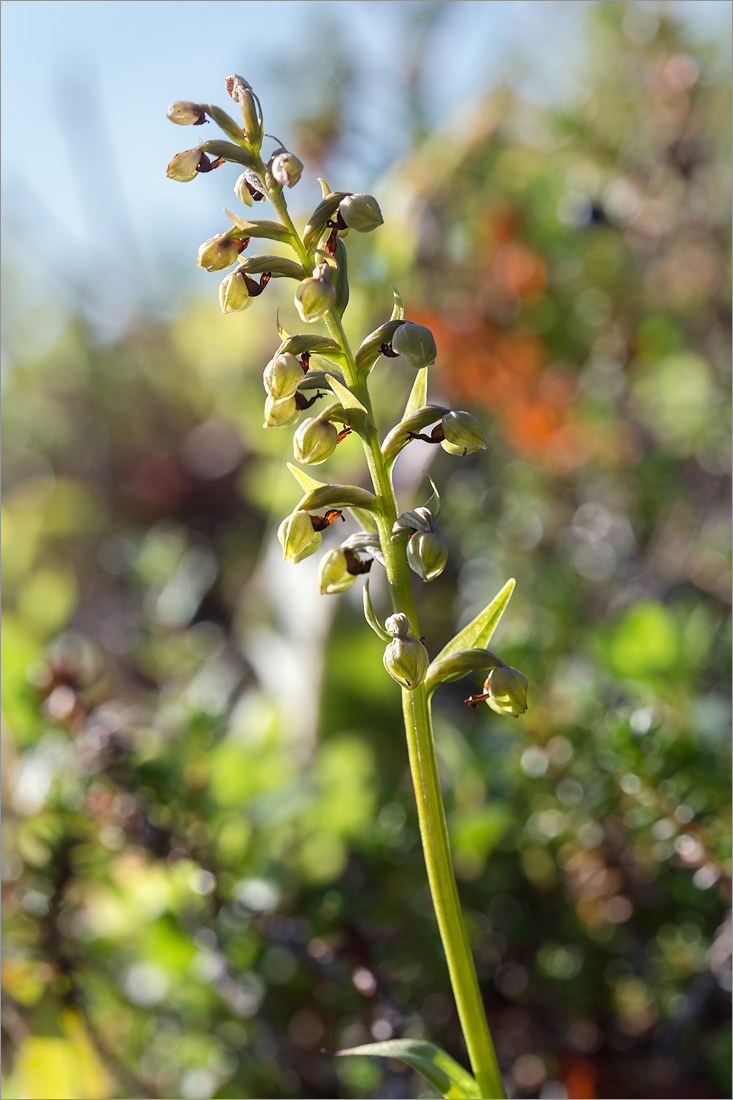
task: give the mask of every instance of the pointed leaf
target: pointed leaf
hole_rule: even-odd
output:
[[[382,445],[382,451],[388,463],[394,462],[400,452],[410,441],[411,433],[420,433],[423,428],[440,420],[445,413],[451,411],[444,407],[431,405],[422,407],[401,421],[385,438]]]
[[[440,495],[437,488],[430,475],[426,474],[426,476],[430,483],[433,490],[433,494],[429,499],[424,506],[431,512],[436,520],[439,518],[441,507]]]
[[[434,660],[434,665],[462,650],[479,649],[487,646],[496,627],[510,599],[516,584],[515,579],[510,579],[501,590],[480,614],[457,634],[441,651]]]
[[[369,579],[367,576],[363,590],[363,598],[364,612],[367,623],[373,630],[383,641],[388,642],[392,641],[392,636],[385,630],[376,617],[371,600],[369,588]],[[351,1051],[342,1051],[341,1054],[351,1053]]]
[[[326,182],[326,181],[321,178],[318,178],[318,182],[321,186],[322,192],[322,198],[326,199],[325,198],[331,193],[330,188]]]
[[[250,220],[242,217],[224,208],[225,212],[237,229],[243,231],[244,235],[256,238],[265,238],[285,242],[291,240],[291,233],[285,226],[278,222],[266,220]]]
[[[307,374],[303,375],[303,381],[298,385],[300,390],[328,389],[328,374],[326,371],[315,369],[311,366]]]
[[[336,294],[335,309],[339,316],[342,317],[348,304],[349,296],[348,267],[346,247],[342,239],[338,238],[336,242],[335,258],[338,264],[338,270],[335,282]]]
[[[269,274],[274,277],[287,277],[301,281],[305,275],[303,268],[299,263],[280,256],[270,255],[249,256],[241,262],[238,269],[249,274]]]
[[[298,504],[296,510],[317,510],[323,508],[337,508],[354,506],[372,511],[377,510],[379,506],[376,496],[362,487],[345,485],[323,485],[307,493]]]
[[[396,288],[392,286],[394,301],[393,312],[392,310],[391,320],[404,320],[404,307],[402,299]]]
[[[403,420],[408,418],[419,410],[427,405],[428,371],[429,367],[425,367],[424,369],[417,371],[415,381],[411,390],[403,416]]]
[[[258,160],[246,149],[222,140],[214,140],[202,143],[202,148],[206,153],[225,160],[238,163],[253,170],[257,170]]]
[[[366,415],[367,411],[361,403],[350,390],[333,376],[327,375],[326,377],[329,385],[332,391],[339,400],[344,409],[350,408],[359,410]]]
[[[437,1045],[424,1040],[400,1039],[367,1044],[362,1046],[334,1052],[338,1056],[363,1055],[398,1059],[405,1062],[416,1070],[448,1100],[482,1100],[477,1083],[472,1075]]]
[[[357,507],[352,506],[349,510],[358,523],[367,531],[376,534],[378,533],[378,526],[373,515],[367,510]]]
[[[243,145],[246,139],[242,129],[224,110],[213,104],[209,104],[203,108],[209,116],[227,135],[233,141],[239,145]]]
[[[459,651],[444,657],[439,657],[432,661],[426,674],[425,685],[428,693],[432,693],[440,684],[458,680],[474,671],[483,671],[497,667],[503,663],[489,650],[473,648]]]
[[[341,201],[349,193],[337,191],[329,194],[323,198],[310,217],[304,231],[303,242],[306,248],[310,250],[316,245],[323,234],[328,222],[336,211]]]
[[[288,333],[286,331],[282,326],[279,320],[279,307],[276,312],[276,324],[278,332],[282,341],[284,342],[289,339]]]
[[[370,371],[381,354],[381,345],[390,344],[395,332],[404,322],[400,320],[390,320],[367,336],[358,349],[356,356],[356,365],[359,370]]]
[[[307,473],[291,463],[287,463],[287,467],[293,475],[303,490],[308,493],[316,489],[325,487],[326,483],[320,482],[313,478]]]
[[[305,353],[313,353],[321,351],[327,355],[336,355],[342,352],[337,342],[328,337],[315,334],[301,334],[290,337],[286,336],[277,353],[289,352],[298,358]]]

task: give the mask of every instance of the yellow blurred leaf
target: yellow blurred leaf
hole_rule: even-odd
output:
[[[114,1086],[80,1017],[73,1010],[65,1010],[61,1017],[63,1036],[29,1035],[20,1045],[6,1095],[24,1097],[28,1100],[104,1100],[112,1095]]]

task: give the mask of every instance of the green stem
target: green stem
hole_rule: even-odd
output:
[[[441,792],[432,727],[429,695],[423,684],[413,692],[402,690],[403,713],[421,836],[429,884],[461,1025],[474,1075],[484,1100],[504,1100],[505,1094],[481,996],[479,985],[460,904],[450,851],[445,811]],[[324,316],[330,336],[339,343],[345,354],[344,380],[369,413],[369,422],[363,440],[365,455],[380,508],[376,515],[393,610],[407,614],[414,636],[421,637],[408,563],[392,538],[392,528],[398,512],[392,481],[373,422],[372,406],[366,378],[358,370],[339,316],[334,310]],[[281,193],[272,192],[270,198],[281,220],[292,234],[294,249],[306,269],[311,258],[291,220]]]

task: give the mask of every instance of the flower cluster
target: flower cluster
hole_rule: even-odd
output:
[[[350,509],[362,528],[325,553],[320,566],[320,591],[328,596],[348,590],[377,561],[385,568],[395,610],[383,626],[374,617],[365,582],[366,619],[387,643],[384,658],[385,669],[406,690],[452,678],[440,656],[431,666],[428,651],[411,626],[409,571],[430,583],[442,574],[448,558],[448,543],[437,527],[440,503],[436,489],[429,503],[398,515],[390,473],[400,450],[416,440],[438,445],[451,455],[468,456],[488,446],[479,422],[469,413],[427,403],[427,374],[438,353],[431,329],[406,319],[401,299],[395,290],[392,317],[364,339],[353,355],[341,325],[349,294],[345,239],[350,232],[371,233],[384,223],[378,202],[372,195],[330,190],[322,180],[322,199],[299,235],[290,217],[283,192],[299,183],[304,165],[280,143],[265,160],[261,150],[265,138],[260,101],[247,81],[234,74],[226,79],[227,92],[241,109],[242,126],[218,106],[183,101],[172,104],[166,113],[175,124],[199,126],[211,119],[228,140],[210,140],[174,156],[168,167],[168,176],[185,183],[230,161],[240,169],[233,191],[245,208],[268,199],[277,217],[273,220],[253,219],[225,210],[232,226],[206,240],[198,249],[198,267],[211,272],[226,272],[219,289],[220,305],[225,314],[248,309],[274,277],[294,280],[293,300],[298,319],[308,326],[323,321],[329,334],[289,334],[279,326],[281,341],[262,371],[265,395],[264,428],[294,427],[292,471],[305,494],[277,532],[286,562],[296,564],[315,553],[332,525],[347,521],[343,511]],[[369,398],[368,375],[380,359],[413,369],[415,379],[404,415],[380,443]],[[355,486],[331,485],[316,481],[302,468],[326,463],[341,442],[353,434],[361,438],[369,460],[374,492]],[[499,713],[521,713],[526,687],[524,677],[492,657],[488,667],[482,655],[468,669],[492,667],[481,696],[470,696],[470,705],[483,698]],[[252,239],[289,245],[294,259],[277,254],[248,255]],[[303,414],[325,396],[333,399],[310,415]]]

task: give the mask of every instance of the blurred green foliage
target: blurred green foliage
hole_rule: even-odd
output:
[[[499,1059],[515,1097],[729,1096],[730,886],[729,811],[729,315],[729,92],[724,74],[667,18],[639,5],[595,4],[588,19],[595,52],[582,98],[559,111],[497,92],[453,133],[428,135],[375,191],[386,215],[383,231],[353,245],[349,331],[359,336],[385,319],[395,281],[413,318],[434,329],[440,354],[430,397],[475,412],[489,428],[490,451],[458,460],[413,442],[396,465],[406,508],[425,499],[424,469],[440,484],[450,569],[419,596],[427,644],[433,653],[512,575],[519,583],[495,646],[530,678],[530,711],[517,723],[462,705],[470,682],[446,685],[436,697],[436,733],[457,869]],[[213,292],[164,321],[140,321],[118,342],[101,344],[74,320],[49,350],[19,359],[7,380],[5,406],[4,588],[4,1095],[22,1097],[336,1097],[430,1095],[404,1065],[330,1059],[319,1052],[395,1036],[428,1036],[464,1059],[426,886],[395,687],[382,670],[380,644],[362,622],[358,594],[320,598],[313,563],[283,568],[273,530],[299,494],[283,467],[289,432],[262,432],[261,370],[276,343],[272,320],[275,286],[246,316],[221,319]],[[377,400],[389,427],[411,382],[380,362]],[[330,462],[336,481],[360,478],[358,444],[346,442]],[[327,130],[318,133],[319,158],[327,158]]]

